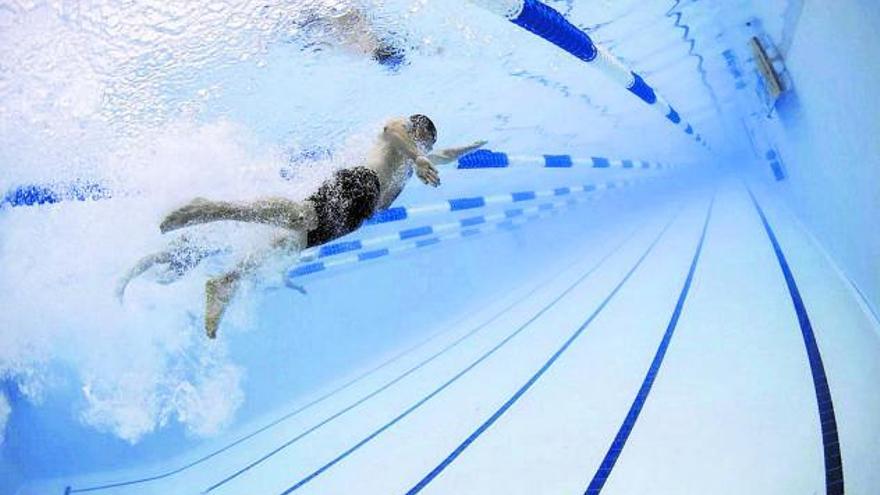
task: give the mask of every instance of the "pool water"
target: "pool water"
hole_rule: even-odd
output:
[[[534,24],[497,15],[491,5],[520,5],[519,0],[462,2],[311,0],[161,3],[0,1],[0,494],[22,494],[524,493],[663,493],[872,494],[880,490],[880,320],[880,238],[875,227],[880,211],[879,132],[877,6],[854,0],[828,6],[800,0],[753,2],[527,0],[525,6],[553,20],[558,38],[548,44]],[[166,213],[196,197],[240,202],[273,195],[303,201],[338,169],[363,164],[388,118],[426,113],[438,127],[437,150],[486,140],[481,150],[438,167],[441,185],[432,189],[413,176],[393,205],[344,238],[263,267],[236,295],[213,341],[204,335],[204,283],[271,241],[277,228],[225,221],[163,235],[157,227]],[[119,279],[142,257],[176,244],[196,245],[210,255],[186,275],[153,269],[130,283],[121,302],[115,295]],[[585,50],[583,32],[632,79],[628,83],[568,51]],[[774,100],[758,65],[752,39],[760,42],[786,91]]]

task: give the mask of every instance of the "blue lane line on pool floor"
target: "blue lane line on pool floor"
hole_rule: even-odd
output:
[[[401,375],[371,393],[328,418],[306,431],[300,434],[253,462],[229,476],[207,488],[203,493],[208,493],[229,482],[288,447],[319,428],[392,386],[459,344],[499,318],[511,309],[529,297],[564,272],[560,272],[541,284],[494,315],[489,319],[430,357],[411,368]],[[593,269],[594,270],[628,241],[637,231],[633,231],[603,257]]]
[[[661,366],[679,320],[692,283],[704,243],[714,204],[714,196],[707,212],[701,235],[684,284],[668,325],[643,382],[622,424],[585,493],[589,495],[596,495],[600,493],[622,451],[646,401]]]
[[[589,270],[552,301],[501,341],[446,382],[396,417],[320,468],[302,479],[284,491],[281,495],[286,495],[300,488],[340,462],[382,433],[390,428],[439,394],[492,355],[534,322],[578,286],[605,262],[611,256],[618,250],[616,249],[611,251]],[[636,267],[652,249],[677,217],[677,213],[669,220],[637,263]]]
[[[797,316],[809,361],[818,406],[824,453],[826,488],[826,495],[842,495],[844,491],[844,482],[841,455],[835,414],[823,362],[809,317],[792,272],[786,259],[776,236],[766,217],[764,212],[753,192],[748,188],[748,192],[757,211],[772,245],[787,285]]]
[[[406,495],[413,495],[421,491],[455,460],[462,453],[487,430],[526,393],[580,336],[602,311],[636,271],[651,252],[671,224],[670,221],[641,256],[635,264],[595,310],[574,332],[563,344],[527,382],[518,390],[491,416],[482,424],[430,472],[408,491]]]

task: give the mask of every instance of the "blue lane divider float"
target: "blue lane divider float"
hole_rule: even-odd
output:
[[[380,211],[366,221],[364,225],[371,225],[395,222],[401,221],[425,215],[446,213],[481,208],[493,205],[502,205],[542,198],[572,194],[577,194],[622,187],[627,187],[638,179],[623,179],[618,180],[541,190],[521,191],[484,196],[465,197],[455,198],[440,202],[421,205],[393,207]]]
[[[584,495],[598,495],[601,491],[610,475],[629,437],[652,388],[661,366],[683,310],[694,276],[700,258],[713,208],[714,202],[714,196],[706,215],[701,234],[689,270],[670,320],[640,388],[626,416],[599,467],[593,477],[586,490]]]
[[[428,227],[424,236],[409,237],[419,240],[404,242],[391,246],[327,260],[308,263],[297,266],[288,271],[287,278],[291,279],[389,256],[435,245],[442,242],[471,237],[492,231],[506,229],[549,216],[574,205],[594,198],[571,198],[566,201],[545,203],[525,208],[510,209],[499,213],[469,217],[456,222],[449,222],[435,227]],[[388,240],[403,239],[398,235],[384,236],[375,239]],[[359,249],[363,247],[363,243],[357,243]],[[447,232],[442,235],[435,235],[441,232]]]
[[[633,266],[600,304],[553,354],[548,359],[510,398],[476,429],[445,458],[406,493],[412,495],[420,492],[439,475],[518,401],[555,363],[583,333],[598,316],[622,288],[653,250],[677,216],[668,222]]]
[[[760,218],[773,248],[789,291],[800,328],[807,354],[817,402],[824,453],[826,488],[826,495],[844,495],[844,481],[841,454],[835,413],[827,377],[821,355],[806,308],[790,267],[774,232],[761,206],[752,191],[748,188],[748,192]]]
[[[447,222],[404,229],[397,232],[361,239],[349,239],[304,250],[300,255],[299,262],[304,263],[312,262],[319,259],[346,254],[377,246],[434,234],[441,234],[502,219],[505,214],[509,218],[522,212],[522,208],[515,208],[490,215],[480,215],[463,218]],[[566,196],[579,197],[581,193],[621,190],[625,188],[649,182],[657,177],[624,180],[595,185],[567,187],[559,187],[552,189],[552,196],[559,197]],[[510,193],[511,199],[523,200],[551,196],[549,190],[540,192],[528,192]],[[324,270],[322,265],[314,263],[310,265],[300,265],[298,274],[303,275]],[[392,217],[401,220],[408,218],[407,208],[430,209],[427,205],[415,207],[400,207],[401,213]],[[489,203],[483,198],[476,202],[474,198],[462,198],[473,204],[485,205]],[[463,201],[451,200],[457,201],[460,206]]]
[[[674,169],[676,165],[635,160],[618,160],[601,157],[575,158],[569,155],[509,155],[505,153],[481,149],[460,157],[457,163],[457,169],[479,169],[539,166],[545,168],[568,168],[584,166],[599,169],[607,168],[624,169]],[[8,191],[0,200],[0,208],[34,206],[58,203],[64,201],[85,201],[110,199],[113,195],[108,188],[96,182],[82,180],[64,184],[39,185],[33,184],[18,186]],[[395,212],[390,210],[383,215],[390,220],[394,218]]]
[[[304,250],[300,255],[299,260],[302,264],[293,270],[299,276],[322,271],[326,266],[321,262],[315,262],[315,260],[348,254],[366,249],[396,242],[449,233],[484,224],[500,222],[533,212],[535,208],[542,209],[557,209],[583,201],[578,193],[606,190],[611,191],[618,191],[628,187],[648,182],[652,179],[632,179],[611,184],[605,184],[601,187],[584,187],[580,190],[569,187],[560,187],[552,190],[554,197],[567,197],[576,198],[572,201],[549,203],[530,208],[511,208],[492,214],[471,216],[435,224],[403,229],[397,232],[367,238],[346,240]],[[539,194],[531,192],[511,193],[520,201],[537,199]],[[593,195],[590,199],[597,199]]]
[[[676,168],[673,165],[646,161],[625,159],[621,160],[602,157],[577,158],[570,155],[510,155],[506,153],[482,149],[470,153],[459,158],[457,169],[483,169],[521,167],[552,168],[563,168],[584,167],[600,169],[614,168],[619,169],[667,169]]]
[[[595,67],[643,101],[654,108],[675,125],[681,128],[703,146],[708,147],[705,139],[692,128],[668,102],[664,99],[640,76],[625,66],[614,56],[593,42],[589,35],[569,22],[562,14],[538,0],[470,0],[471,2],[503,17],[514,24],[556,45],[581,60]]]
[[[57,184],[53,185],[26,185],[17,187],[7,192],[0,202],[0,207],[15,207],[32,206],[58,203],[64,201],[82,201],[108,199],[111,195],[110,190],[96,183],[88,181],[77,181],[66,185]]]
[[[766,152],[765,157],[770,167],[774,177],[776,181],[780,181],[785,180],[786,176],[782,162],[780,157],[776,150],[771,149]]]
[[[465,368],[391,420],[365,437],[348,449],[283,491],[281,495],[286,495],[298,490],[333,467],[426,404],[493,355],[535,322],[586,280],[608,260],[611,256],[632,239],[636,231],[633,231],[620,242],[617,246],[606,253],[603,257],[556,297],[494,346],[473,361]],[[666,225],[648,249],[642,259],[652,250],[655,244],[672,223],[677,214]]]

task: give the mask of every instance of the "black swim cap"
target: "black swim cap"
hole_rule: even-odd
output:
[[[426,116],[422,114],[416,114],[411,116],[410,117],[410,121],[414,130],[417,130],[430,136],[431,145],[436,144],[437,135],[437,131],[433,122]]]

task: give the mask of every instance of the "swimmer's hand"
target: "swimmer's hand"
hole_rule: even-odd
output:
[[[415,161],[417,175],[422,182],[433,187],[436,187],[440,185],[439,175],[437,170],[428,158],[420,155]]]

